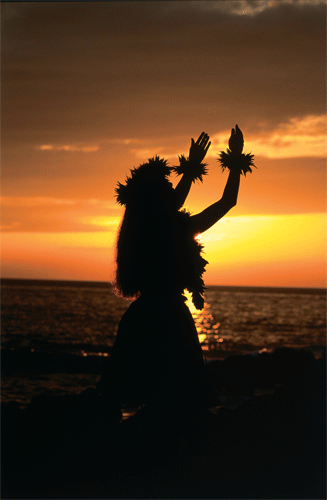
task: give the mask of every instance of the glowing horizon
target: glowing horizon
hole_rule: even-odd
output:
[[[317,288],[326,286],[326,257],[325,253],[326,217],[324,213],[310,214],[227,216],[198,238],[204,245],[204,256],[209,262],[204,278],[206,285],[264,286],[310,287]],[[3,233],[2,240],[3,267],[2,277],[13,278],[62,279],[88,281],[113,281],[115,265],[114,260],[116,231],[94,231],[92,232],[75,232],[45,233],[19,232]]]

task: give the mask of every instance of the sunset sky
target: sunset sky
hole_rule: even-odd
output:
[[[124,210],[115,203],[116,181],[123,182],[130,169],[156,154],[167,158],[171,165],[177,165],[177,154],[187,154],[192,139],[204,131],[210,135],[212,144],[207,156],[209,174],[192,189],[185,206],[195,214],[221,197],[227,177],[217,163],[217,153],[227,147],[230,130],[237,123],[243,132],[246,152],[253,152],[258,169],[241,180],[238,204],[216,225],[201,236],[208,262],[205,284],[228,285],[321,287],[326,285],[326,4],[325,0],[295,1],[227,1],[77,2],[16,2],[2,3],[2,264],[2,277],[112,281],[114,273],[114,250],[117,230]]]

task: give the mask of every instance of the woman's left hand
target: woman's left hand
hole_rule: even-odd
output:
[[[196,142],[195,143],[193,137],[191,140],[191,145],[189,155],[189,160],[192,162],[201,163],[203,159],[204,159],[209,148],[211,144],[211,142],[209,142],[209,136],[204,132],[203,131]]]
[[[231,135],[229,139],[229,148],[233,154],[241,154],[243,150],[244,142],[242,131],[239,128],[237,124],[236,123],[235,129],[231,129]]]

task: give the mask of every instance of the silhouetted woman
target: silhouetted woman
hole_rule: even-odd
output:
[[[164,159],[156,157],[132,170],[124,185],[119,183],[117,190],[117,201],[126,207],[117,242],[117,265],[115,286],[120,296],[136,298],[122,317],[107,368],[98,385],[98,390],[120,405],[124,404],[135,405],[159,402],[164,405],[172,402],[202,404],[204,396],[203,387],[204,360],[193,318],[185,302],[183,292],[186,288],[192,295],[193,304],[200,310],[204,304],[203,294],[204,286],[202,275],[207,263],[201,255],[202,247],[194,237],[207,230],[236,205],[241,172],[252,171],[239,166],[243,144],[242,132],[237,127],[231,131],[229,156],[237,163],[231,168],[222,198],[199,214],[192,216],[181,209],[193,182],[206,174],[206,165],[202,162],[210,146],[209,137],[203,132],[195,143],[192,139],[188,160],[183,156],[179,157],[180,163],[179,167],[169,167]],[[183,175],[175,190],[168,178],[172,171]],[[233,154],[233,146],[238,152]]]

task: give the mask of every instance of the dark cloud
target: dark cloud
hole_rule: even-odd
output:
[[[218,9],[216,2],[94,2],[66,2],[51,3],[41,2],[14,9],[11,4],[3,4],[4,41],[3,46],[3,139],[17,143],[64,142],[71,140],[96,140],[102,137],[138,136],[174,133],[183,128],[207,123],[207,128],[225,128],[238,117],[254,130],[262,119],[276,123],[294,116],[324,113],[325,96],[325,5],[290,5],[282,3],[251,16],[242,16]]]

